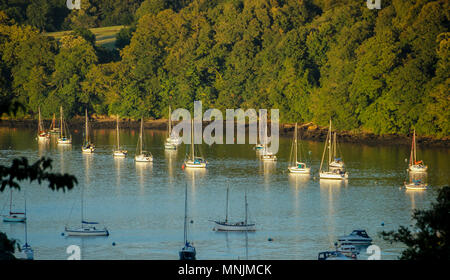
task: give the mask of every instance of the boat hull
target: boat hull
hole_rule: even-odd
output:
[[[127,153],[127,151],[114,151],[113,156],[116,157],[126,157]]]
[[[3,221],[6,222],[17,223],[21,223],[26,222],[26,217],[22,216],[10,215],[6,215],[3,217]]]
[[[419,165],[413,165],[409,166],[408,170],[411,172],[426,172],[427,170],[427,166]]]
[[[298,168],[297,166],[293,166],[288,168],[291,173],[302,174],[310,174],[310,168]]]
[[[405,188],[409,190],[426,190],[427,188],[427,184],[405,184]]]
[[[319,174],[320,179],[338,180],[344,180],[348,179],[348,174],[346,171],[344,174],[329,172],[320,172],[320,176]]]
[[[206,168],[207,166],[207,162],[195,162],[191,160],[187,161],[185,161],[184,164],[186,168]]]
[[[92,148],[84,148],[83,146],[82,151],[82,153],[90,154],[94,152],[95,149],[91,147]]]
[[[72,140],[70,139],[61,139],[61,138],[57,140],[57,144],[64,145],[68,145],[72,144]]]
[[[66,229],[65,231],[68,236],[109,236],[109,233],[107,229],[100,230],[86,229],[80,228],[78,229]]]
[[[149,156],[141,155],[137,155],[139,156],[135,156],[135,161],[138,162],[151,162],[153,161],[153,157]]]
[[[235,224],[227,224],[215,222],[216,224],[214,228],[217,231],[256,231],[256,229],[255,224],[246,224],[248,225],[242,224],[243,225]]]

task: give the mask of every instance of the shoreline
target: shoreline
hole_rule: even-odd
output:
[[[365,144],[370,145],[384,144],[385,145],[411,145],[411,136],[406,135],[392,134],[378,135],[367,132],[341,131],[336,131],[340,142]],[[300,124],[299,128],[301,139],[321,142],[325,141],[328,131],[328,126],[321,127],[310,122],[305,124]],[[437,138],[426,136],[416,136],[417,144],[426,147],[435,147],[450,148],[450,136],[442,138]],[[14,119],[0,119],[0,127],[37,129],[37,120],[29,119],[24,119],[20,120]],[[89,120],[90,127],[96,129],[116,129],[116,121],[114,118],[102,117],[94,117]],[[148,120],[144,121],[144,128],[148,129],[167,130],[168,120],[164,119],[157,120]],[[124,118],[120,120],[120,129],[138,129],[141,121]],[[293,136],[294,128],[294,124],[287,123],[279,125],[279,136]],[[67,123],[71,129],[83,129],[85,125],[84,117],[75,117]],[[44,127],[50,127],[51,120],[43,120]],[[210,122],[203,122],[203,127],[207,126]],[[246,129],[248,132],[248,122],[246,122]],[[224,125],[224,136],[225,134],[225,123]]]

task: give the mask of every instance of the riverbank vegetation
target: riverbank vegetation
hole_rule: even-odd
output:
[[[142,116],[157,119],[167,117],[167,107],[192,109],[194,100],[202,100],[204,109],[265,108],[279,108],[282,122],[311,122],[325,126],[330,118],[338,130],[363,131],[379,134],[408,134],[414,127],[419,134],[440,138],[450,135],[449,58],[450,35],[449,28],[449,2],[444,0],[383,0],[381,10],[369,10],[364,1],[342,0],[200,0],[82,1],[82,10],[52,10],[58,1],[21,1],[0,1],[0,95],[3,100],[17,100],[25,106],[18,115],[34,115],[40,106],[44,117],[49,118],[63,106],[68,118],[83,113],[85,107],[97,115],[118,115],[136,119]],[[125,25],[117,34],[114,49],[96,44],[96,37],[89,29],[109,25]],[[48,3],[47,13],[35,13],[31,5],[42,7],[43,2]],[[69,32],[55,38],[46,32],[68,30]],[[27,2],[32,4],[12,5]]]

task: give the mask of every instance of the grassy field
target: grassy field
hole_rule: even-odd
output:
[[[115,48],[115,43],[116,37],[115,39],[116,34],[125,26],[108,26],[110,27],[91,28],[90,30],[96,37],[96,44],[102,46],[106,48],[111,49]],[[63,36],[71,33],[72,31],[70,30],[68,31],[52,32],[48,33],[44,33],[44,35],[49,36],[51,36],[57,39],[61,38]]]

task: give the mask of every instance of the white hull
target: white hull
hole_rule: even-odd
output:
[[[26,222],[26,217],[22,215],[5,215],[3,218],[3,222]]]
[[[126,157],[127,153],[127,151],[114,151],[113,156],[116,157]]]
[[[63,139],[59,138],[57,141],[57,144],[66,145],[72,144],[72,140],[70,139]]]
[[[427,184],[419,184],[412,183],[408,184],[405,184],[406,189],[411,190],[426,190],[427,188]]]
[[[330,172],[320,172],[320,179],[324,179],[339,180],[344,180],[348,179],[348,173],[346,172],[343,174],[336,173]]]
[[[95,149],[91,147],[92,148],[82,148],[82,153],[90,154],[94,152]]]
[[[292,166],[288,168],[291,173],[302,174],[310,174],[310,168],[299,168],[296,166]]]
[[[153,157],[152,156],[138,155],[136,156],[135,157],[135,161],[138,162],[151,162],[153,161]]]
[[[228,224],[215,222],[216,224],[214,230],[219,231],[256,231],[256,229],[255,224],[250,224],[246,225],[242,223],[243,224]]]
[[[82,228],[70,229],[66,228],[65,231],[68,236],[109,236],[109,233],[107,229],[100,229],[96,230],[91,228]]]
[[[411,165],[408,170],[411,172],[426,172],[427,170],[427,166],[421,165]]]
[[[191,161],[188,161],[184,163],[186,168],[206,168],[207,164],[208,163],[195,163]]]

